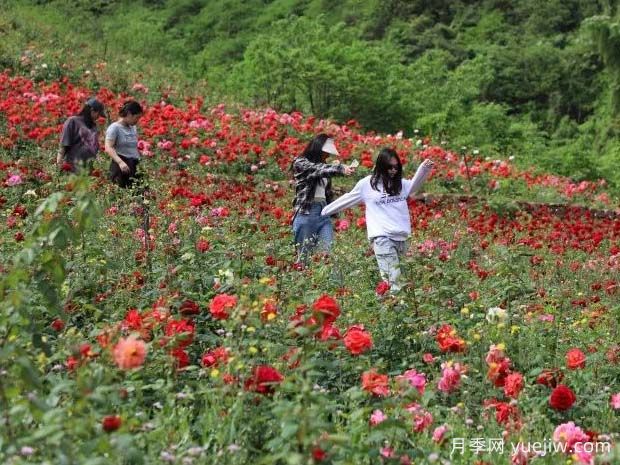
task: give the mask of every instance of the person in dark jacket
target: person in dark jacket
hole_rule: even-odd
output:
[[[337,176],[349,176],[354,173],[354,168],[340,164],[325,164],[327,158],[331,155],[339,156],[339,154],[332,138],[325,134],[319,134],[310,141],[300,156],[293,161],[291,168],[294,174],[295,188],[293,230],[294,240],[298,254],[298,262],[306,263],[309,256],[318,249],[326,253],[330,250],[333,239],[333,229],[331,219],[327,217],[321,217],[321,210],[334,199],[330,177]]]

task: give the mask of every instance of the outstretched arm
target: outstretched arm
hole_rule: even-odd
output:
[[[345,194],[323,208],[321,214],[323,216],[328,216],[336,213],[345,209],[356,205],[362,202],[361,187],[362,181],[359,181],[351,191]]]
[[[337,165],[320,163],[314,163],[303,157],[298,157],[294,162],[294,169],[296,173],[306,172],[305,176],[309,179],[316,178],[324,178],[342,175],[349,176],[354,172],[353,168],[340,164]]]
[[[428,176],[431,172],[434,164],[430,159],[425,159],[420,165],[417,170],[412,180],[412,186],[409,195],[410,197],[414,195],[421,187],[426,180]]]

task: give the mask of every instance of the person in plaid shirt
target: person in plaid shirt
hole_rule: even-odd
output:
[[[294,240],[298,254],[298,262],[306,263],[309,256],[318,248],[326,253],[330,250],[333,239],[333,230],[330,217],[321,217],[321,210],[334,199],[330,180],[332,176],[349,176],[354,173],[354,168],[340,164],[333,165],[324,163],[330,155],[339,155],[332,138],[325,134],[319,134],[310,141],[300,156],[293,160],[291,168],[294,174],[295,188],[293,230]]]

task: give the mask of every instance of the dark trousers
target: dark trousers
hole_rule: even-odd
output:
[[[127,158],[119,155],[120,158],[126,163],[129,168],[129,173],[123,173],[118,164],[113,159],[110,166],[110,180],[114,183],[123,188],[133,187],[134,183],[138,183],[141,177],[139,173],[137,173],[137,166],[139,162],[139,159],[131,158]]]

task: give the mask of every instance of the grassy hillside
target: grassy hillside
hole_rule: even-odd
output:
[[[614,168],[619,160],[616,82],[620,73],[615,64],[617,12],[613,3],[580,0],[539,2],[534,0],[438,1],[218,0],[98,1],[10,1],[2,34],[13,46],[3,45],[2,61],[7,65],[23,51],[24,37],[73,60],[77,54],[118,66],[118,88],[132,80],[121,72],[155,77],[156,87],[167,81],[202,89],[208,99],[233,101],[254,106],[271,106],[283,111],[298,110],[343,121],[357,119],[365,129],[414,135],[415,130],[456,147],[476,148],[491,156],[516,156],[517,160],[579,179],[607,178],[616,186],[620,179]]]

